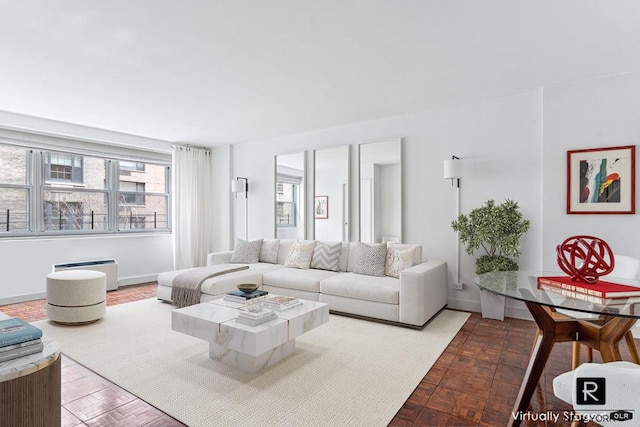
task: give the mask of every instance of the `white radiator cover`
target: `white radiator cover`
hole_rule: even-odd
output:
[[[107,291],[116,290],[118,289],[118,265],[115,259],[107,259],[103,260],[83,261],[55,264],[53,264],[53,272],[74,269],[91,270],[104,272],[106,275],[106,285]]]

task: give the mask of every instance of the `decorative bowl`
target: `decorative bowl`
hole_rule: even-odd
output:
[[[241,291],[246,293],[250,293],[253,292],[258,289],[259,285],[255,284],[240,284],[236,287]]]

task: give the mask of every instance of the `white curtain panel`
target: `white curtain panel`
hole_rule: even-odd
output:
[[[197,267],[206,265],[206,256],[211,250],[211,229],[212,183],[210,150],[189,147],[173,146],[172,166],[173,224],[174,248],[174,269],[181,269]]]

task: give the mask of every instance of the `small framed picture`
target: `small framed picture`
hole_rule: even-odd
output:
[[[567,151],[567,214],[635,214],[635,145]]]
[[[315,212],[315,219],[328,219],[328,196],[315,196],[315,204],[314,208]]]

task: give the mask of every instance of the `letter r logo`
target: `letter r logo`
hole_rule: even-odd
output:
[[[605,405],[606,401],[605,397],[606,395],[606,390],[605,377],[600,378],[576,378],[576,403],[580,405]]]

